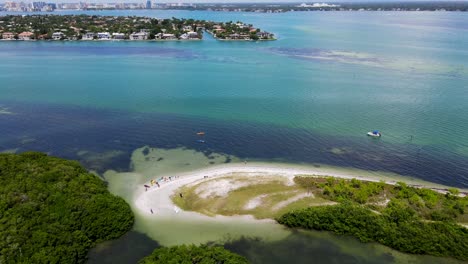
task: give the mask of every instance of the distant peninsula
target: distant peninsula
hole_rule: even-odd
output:
[[[56,15],[29,15],[25,16],[7,15],[0,18],[0,40],[21,40],[25,41],[38,40],[73,41],[89,41],[98,40],[102,41],[117,40],[130,40],[134,41],[157,40],[163,41],[168,40],[202,40],[204,31],[213,35],[215,39],[242,41],[275,40],[274,34],[262,30],[253,26],[239,21],[235,22],[217,22],[202,20],[172,18],[168,19],[161,19],[145,17],[126,16]]]

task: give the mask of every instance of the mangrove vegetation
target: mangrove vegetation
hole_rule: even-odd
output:
[[[150,255],[141,260],[138,264],[248,264],[247,260],[243,257],[227,250],[220,246],[215,246],[203,245],[199,246],[191,245],[182,245],[180,246],[166,247],[158,248]]]
[[[457,222],[467,223],[468,196],[460,196],[457,189],[448,189],[444,194],[428,189],[410,186],[401,182],[395,185],[391,185],[380,182],[370,182],[330,178],[296,177],[295,182],[322,197],[339,203],[339,205],[311,207],[304,209],[291,211],[277,218],[278,222],[289,227],[298,228],[332,231],[338,234],[351,235],[356,237],[363,242],[377,242],[403,252],[456,258],[462,260],[468,260],[468,229],[458,224]]]
[[[118,238],[132,228],[134,217],[129,206],[124,200],[109,193],[104,182],[94,174],[89,173],[77,161],[69,161],[34,152],[19,154],[0,154],[0,263],[84,263],[89,249],[97,243],[107,240]]]
[[[441,221],[427,222],[418,217],[412,209],[399,202],[391,202],[381,215],[367,208],[357,204],[343,203],[339,205],[314,207],[290,212],[277,219],[279,223],[289,227],[319,230],[332,231],[339,234],[356,236],[361,242],[369,242],[374,241],[403,252],[415,254],[426,254],[445,257],[451,257],[463,260],[468,260],[468,229],[452,222]]]

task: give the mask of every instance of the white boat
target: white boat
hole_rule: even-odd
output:
[[[375,137],[381,137],[381,133],[377,130],[373,130],[375,131],[371,131],[367,133],[368,136]]]

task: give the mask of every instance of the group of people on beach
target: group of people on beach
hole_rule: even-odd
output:
[[[153,186],[157,186],[159,188],[161,187],[160,182],[166,182],[171,181],[175,179],[179,178],[179,176],[169,176],[167,177],[161,177],[157,180],[151,179],[150,181],[150,185],[145,184],[144,187],[145,187],[145,191],[147,191],[147,189],[152,187]]]

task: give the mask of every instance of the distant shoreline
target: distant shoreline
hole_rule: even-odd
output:
[[[169,3],[153,3],[151,7],[137,3],[123,3],[116,5],[111,3],[103,6],[93,1],[85,5],[76,3],[63,6],[60,2],[54,5],[47,4],[45,8],[42,9],[24,4],[17,6],[11,6],[5,5],[0,11],[11,12],[44,13],[75,11],[91,11],[91,12],[123,10],[132,10],[179,11],[201,11],[224,12],[243,12],[266,13],[305,12],[321,12],[337,11],[341,12],[364,11],[391,11],[404,12],[419,11],[442,12],[464,12],[468,11],[468,2],[464,1],[417,1],[399,2],[391,1],[373,2],[369,1],[357,2],[297,2],[267,3],[263,2],[241,3],[203,3],[181,4],[176,5]]]
[[[253,26],[239,21],[235,23],[231,21],[227,22],[219,22],[211,21],[179,18],[163,19],[141,16],[94,16],[82,14],[77,15],[7,15],[2,17],[0,25],[0,40],[19,40],[23,41],[40,40],[67,41],[137,41],[169,41],[202,40],[204,31],[217,37],[214,39],[249,40],[274,40],[274,34]],[[31,25],[44,25],[39,31]]]

